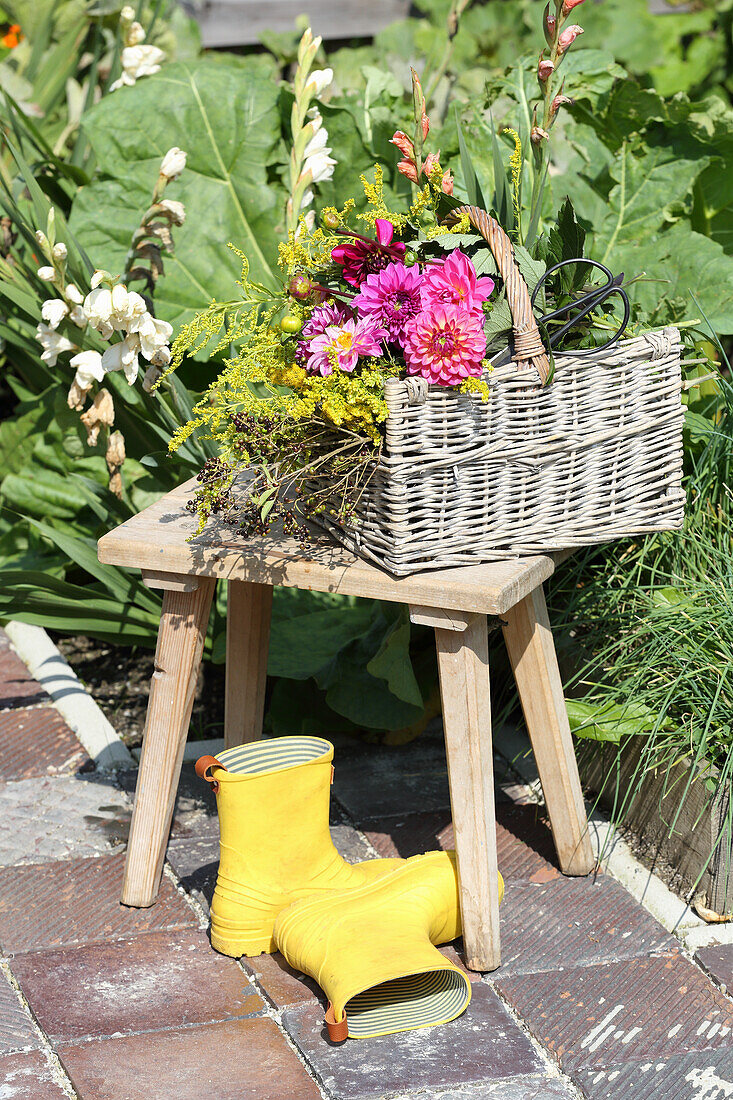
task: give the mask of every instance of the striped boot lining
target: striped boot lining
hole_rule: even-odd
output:
[[[217,758],[232,774],[256,774],[288,768],[307,763],[320,758],[332,749],[330,743],[320,738],[291,736],[274,738],[250,743],[225,750],[217,754]]]
[[[461,973],[451,970],[440,970],[401,978],[370,988],[349,1001],[345,1008],[350,1038],[361,1038],[427,1027],[447,1022],[455,1018],[463,1012],[470,1000],[469,982]]]

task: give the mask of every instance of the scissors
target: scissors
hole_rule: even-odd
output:
[[[577,298],[553,311],[541,315],[537,319],[540,324],[546,326],[548,322],[564,317],[568,318],[566,322],[552,331],[547,330],[547,343],[553,348],[579,322],[613,295],[620,297],[624,308],[623,318],[617,330],[604,344],[585,349],[569,350],[568,354],[578,357],[594,354],[603,349],[611,347],[619,341],[627,328],[630,317],[630,302],[623,285],[624,273],[615,276],[605,265],[597,261],[585,258],[571,258],[559,262],[544,272],[534,288],[530,299],[533,307],[542,287],[553,274],[564,267],[582,263],[599,270],[607,277],[605,283],[588,291]],[[510,361],[512,357],[511,349],[507,349],[498,359],[492,359],[492,365],[498,366]]]

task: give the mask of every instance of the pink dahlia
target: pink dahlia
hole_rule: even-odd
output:
[[[403,345],[408,374],[422,376],[432,383],[447,386],[457,385],[467,377],[480,377],[482,370],[482,361],[486,348],[486,340],[483,327],[483,315],[477,311],[462,309],[455,305],[439,303],[419,313],[407,326]]]
[[[348,231],[352,238],[349,242],[335,247],[331,253],[332,259],[341,267],[344,280],[351,285],[359,288],[369,274],[381,270],[394,260],[403,258],[406,250],[402,242],[393,242],[394,226],[387,219],[375,219],[376,241]]]
[[[481,311],[482,303],[488,299],[495,286],[494,281],[487,277],[478,277],[472,262],[460,249],[456,249],[444,259],[430,264],[424,268],[421,296],[423,308],[428,308],[439,303],[456,305],[471,310]]]
[[[352,314],[344,307],[337,303],[327,303],[314,309],[301,330],[301,337],[296,344],[295,359],[298,364],[305,366],[310,352],[310,342],[314,337],[322,335],[329,326],[340,325],[346,320],[351,318]]]
[[[352,372],[356,366],[360,357],[381,355],[382,351],[380,340],[385,339],[386,333],[372,319],[347,319],[341,324],[329,326],[323,334],[315,337],[311,340],[307,365],[307,370],[312,373],[319,373],[324,377],[331,374],[335,365],[342,371]]]
[[[371,318],[385,330],[391,340],[402,343],[406,323],[422,309],[420,291],[422,280],[422,275],[416,266],[407,269],[403,263],[390,263],[384,270],[367,276],[359,293],[352,301],[360,316]]]

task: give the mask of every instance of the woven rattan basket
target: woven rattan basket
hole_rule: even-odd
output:
[[[496,221],[476,207],[464,207],[472,223],[489,243],[503,279],[514,325],[514,360],[485,376],[491,391],[488,402],[419,379],[387,380],[385,396],[389,410],[383,456],[360,502],[354,527],[343,528],[324,516],[322,522],[343,543],[398,575],[597,543],[632,535],[679,528],[683,521],[682,460],[681,346],[678,330],[667,328],[630,339],[588,356],[557,355],[552,383],[544,385],[550,368],[533,314],[528,289],[517,267],[510,242]]]

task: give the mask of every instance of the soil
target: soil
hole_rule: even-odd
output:
[[[92,695],[120,737],[128,747],[138,746],[142,740],[150,683],[154,668],[153,654],[150,650],[125,648],[81,636],[71,637],[52,633],[53,640],[79,678]],[[223,736],[224,706],[224,667],[202,663],[188,739],[199,740]]]

